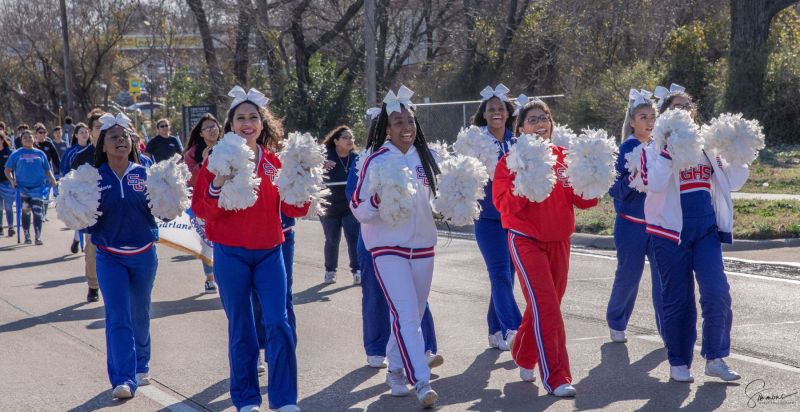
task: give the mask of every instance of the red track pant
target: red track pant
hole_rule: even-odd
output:
[[[572,382],[567,351],[565,330],[560,305],[566,289],[569,264],[570,244],[569,240],[556,242],[541,242],[513,231],[508,231],[509,247],[527,305],[512,350],[512,357],[521,368],[534,369],[538,362],[543,387],[549,392],[563,384]]]

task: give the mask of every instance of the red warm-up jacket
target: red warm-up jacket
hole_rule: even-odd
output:
[[[281,224],[281,212],[288,217],[303,217],[309,212],[309,202],[300,208],[282,202],[274,182],[281,164],[277,156],[268,150],[260,149],[256,171],[261,180],[257,199],[254,205],[244,210],[232,211],[223,209],[218,205],[219,195],[214,195],[211,184],[215,176],[207,169],[207,160],[199,172],[193,189],[192,208],[196,215],[206,221],[206,235],[212,242],[254,250],[259,249],[269,249],[284,243],[284,237]]]
[[[540,241],[549,242],[568,240],[575,229],[574,206],[585,210],[598,204],[598,199],[586,200],[575,194],[567,180],[563,149],[557,146],[553,146],[553,152],[558,158],[553,168],[557,179],[550,196],[541,202],[533,202],[523,197],[513,194],[515,175],[507,168],[507,155],[500,160],[496,168],[492,184],[493,202],[501,215],[501,222],[503,228],[515,231]]]

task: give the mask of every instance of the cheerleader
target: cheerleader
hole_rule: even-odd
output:
[[[255,173],[261,180],[255,204],[243,210],[234,211],[223,209],[219,204],[219,197],[224,184],[230,184],[231,176],[215,176],[207,168],[208,160],[201,170],[194,188],[192,207],[198,216],[206,220],[207,237],[214,243],[214,271],[221,299],[229,324],[230,387],[232,402],[239,411],[259,411],[262,400],[258,380],[259,349],[251,300],[252,290],[258,294],[269,342],[266,349],[269,366],[268,391],[269,407],[283,412],[297,411],[297,370],[294,336],[287,317],[286,305],[287,279],[281,246],[284,242],[280,212],[290,217],[301,217],[307,213],[309,204],[297,207],[281,203],[274,181],[281,164],[278,158],[269,148],[282,137],[282,126],[265,107],[269,99],[253,88],[246,95],[240,87],[235,87],[229,94],[234,98],[227,115],[225,132],[232,131],[246,140],[246,144],[255,156]]]
[[[508,231],[502,227],[499,213],[492,201],[492,182],[490,179],[484,188],[485,196],[479,203],[481,207],[480,218],[474,222],[474,230],[477,244],[485,262],[489,277],[491,288],[490,300],[487,313],[488,339],[490,347],[506,351],[512,346],[522,317],[514,297],[514,272],[508,245]],[[482,102],[473,117],[473,124],[481,128],[486,138],[490,139],[496,146],[496,155],[498,159],[508,152],[515,139],[512,132],[514,108],[507,97],[508,89],[500,83],[494,90],[488,86],[481,92]]]
[[[645,150],[643,176],[647,191],[644,208],[647,231],[651,236],[654,254],[662,284],[663,315],[661,332],[666,345],[671,379],[681,382],[694,382],[691,370],[696,334],[697,313],[694,294],[696,278],[699,288],[703,322],[701,355],[706,359],[705,374],[727,381],[740,379],[740,375],[728,367],[724,360],[730,353],[730,334],[733,318],[731,297],[722,259],[721,243],[732,243],[733,210],[730,192],[741,189],[749,175],[748,167],[724,164],[719,158],[711,158],[703,151],[699,165],[677,172],[673,169],[672,158],[666,146],[658,147],[651,145]],[[662,87],[657,94],[661,101],[660,113],[670,109],[694,111],[693,99],[679,86],[673,84],[671,92]]]
[[[507,165],[508,156],[504,156],[497,165],[493,182],[493,201],[500,213],[503,228],[508,229],[508,244],[527,304],[514,344],[511,349],[513,358],[520,368],[520,376],[525,381],[535,380],[533,369],[538,362],[544,388],[551,394],[560,397],[575,396],[566,348],[566,338],[560,305],[566,289],[570,249],[570,237],[574,230],[574,207],[585,209],[597,205],[597,199],[586,200],[575,194],[567,181],[564,149],[559,146],[552,146],[553,153],[558,157],[553,169],[557,179],[550,196],[541,202],[533,202],[514,194],[514,177]],[[516,122],[517,133],[537,134],[548,141],[551,137],[554,126],[549,106],[536,98],[521,109]]]
[[[431,202],[436,192],[436,175],[440,172],[436,160],[429,149],[414,113],[410,98],[414,92],[402,86],[396,95],[390,91],[385,98],[375,128],[371,130],[366,146],[372,153],[365,161],[359,173],[359,180],[350,205],[356,218],[360,221],[364,244],[371,254],[376,277],[388,304],[392,321],[391,336],[387,347],[388,367],[387,382],[394,397],[408,395],[407,381],[415,386],[418,401],[424,408],[433,407],[439,395],[430,386],[430,369],[426,358],[420,324],[430,290],[433,271],[434,246],[437,240],[437,231],[433,218]],[[389,222],[382,217],[381,208],[395,209],[398,205],[389,203],[382,205],[380,195],[368,193],[373,186],[384,182],[370,182],[378,175],[399,174],[403,186],[409,185],[414,187],[410,216],[400,222]],[[404,172],[383,169],[392,164],[407,165],[411,172],[406,183]],[[386,173],[370,173],[372,168]]]
[[[113,390],[113,398],[122,399],[133,397],[138,387],[150,384],[149,363],[151,352],[151,344],[149,331],[151,294],[158,264],[155,243],[158,237],[157,225],[149,207],[145,187],[147,176],[146,169],[140,165],[130,137],[130,119],[123,114],[116,115],[105,114],[98,119],[101,125],[94,160],[100,176],[100,215],[96,224],[88,228],[92,243],[97,247],[96,262],[97,277],[104,302],[108,373]]]
[[[631,187],[631,183],[637,176],[630,173],[626,166],[626,155],[641,145],[647,145],[650,141],[656,117],[656,108],[650,99],[652,95],[649,91],[631,89],[622,132],[623,142],[620,147],[616,164],[617,178],[609,193],[613,200],[616,213],[614,236],[618,262],[615,277],[607,308],[606,318],[610,333],[610,337],[613,342],[623,343],[627,341],[625,332],[636,301],[639,284],[644,268],[645,255],[650,262],[653,304],[657,330],[661,332],[662,307],[661,298],[661,284],[649,234],[645,231],[644,206],[645,194]]]

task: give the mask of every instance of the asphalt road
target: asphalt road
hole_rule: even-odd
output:
[[[572,255],[569,286],[563,303],[572,371],[578,396],[564,401],[547,395],[539,383],[522,383],[509,353],[486,348],[486,319],[489,285],[483,263],[474,241],[440,238],[430,304],[435,318],[439,348],[446,364],[434,370],[433,387],[440,393],[440,411],[637,410],[750,410],[800,410],[800,384],[800,281],[741,273],[729,275],[735,309],[730,364],[744,376],[740,383],[728,384],[704,377],[698,348],[693,369],[697,381],[691,385],[669,382],[665,352],[656,335],[646,273],[641,286],[638,305],[632,318],[627,345],[609,343],[604,314],[616,263],[613,256],[578,250]],[[155,384],[141,388],[134,400],[113,402],[106,374],[102,302],[86,304],[82,254],[72,255],[68,250],[71,234],[53,215],[45,225],[44,246],[17,245],[15,239],[0,237],[0,411],[45,410],[182,411],[233,410],[228,393],[227,324],[217,296],[203,294],[201,263],[169,248],[158,246],[159,268],[153,295],[151,372]],[[360,291],[343,274],[336,285],[323,285],[322,232],[318,221],[299,222],[295,275],[295,294],[299,340],[298,349],[300,404],[304,411],[402,411],[418,409],[414,397],[392,398],[383,382],[384,372],[366,367],[361,341]],[[266,391],[266,378],[262,378],[262,391]],[[518,303],[525,304],[517,289]],[[763,399],[790,395],[782,399]]]

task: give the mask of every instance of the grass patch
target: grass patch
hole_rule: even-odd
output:
[[[749,179],[741,191],[751,193],[773,193],[800,194],[800,146],[774,146],[761,151],[759,157],[751,166]]]
[[[734,200],[734,237],[741,239],[760,239],[793,238],[800,237],[800,202],[781,200]],[[576,210],[576,232],[583,233],[606,235],[612,235],[615,218],[615,214],[612,201],[607,195],[599,203],[597,207],[587,210]]]

